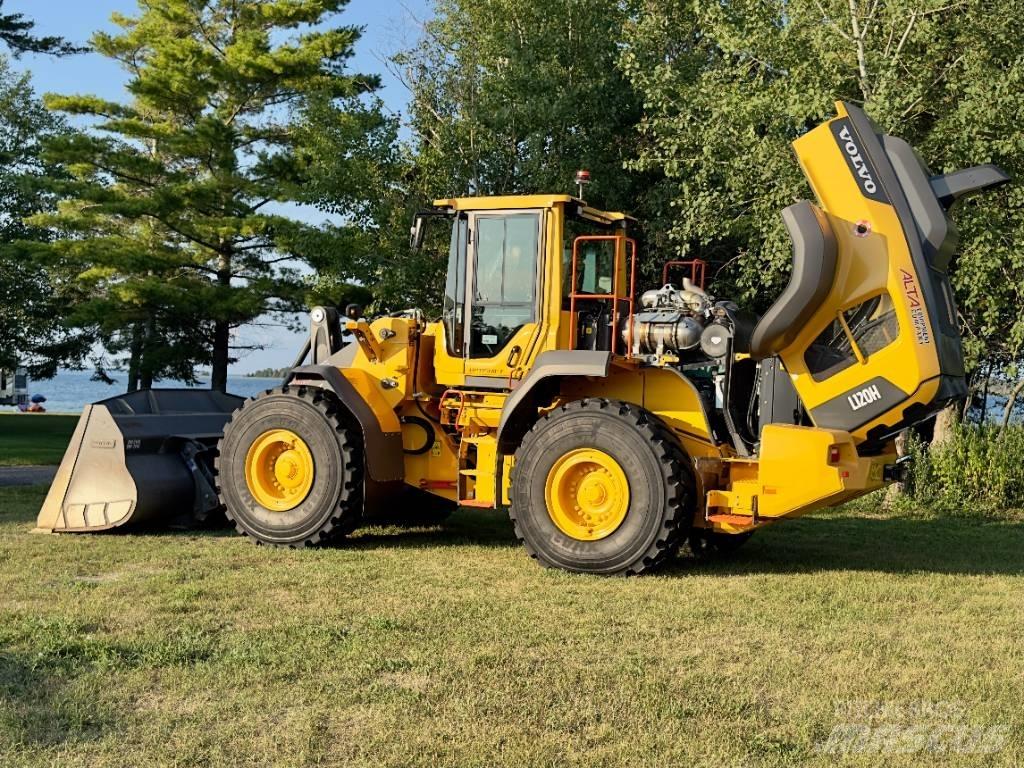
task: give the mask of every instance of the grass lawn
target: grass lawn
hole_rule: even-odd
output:
[[[339,549],[301,552],[260,548],[226,532],[42,537],[29,534],[43,489],[0,489],[0,766],[429,766],[668,765],[674,766],[933,765],[1021,765],[1024,758],[1021,702],[1024,698],[1024,523],[890,518],[850,510],[783,524],[759,533],[732,561],[702,566],[683,556],[661,575],[625,580],[574,576],[538,568],[514,542],[507,520],[492,513],[461,511],[443,529],[367,529]],[[940,734],[939,748],[951,749],[946,724],[1003,729],[992,754],[823,754],[815,750],[837,727],[851,722],[880,727],[922,726]]]
[[[58,464],[62,458],[79,417],[75,415],[1,413],[0,418],[0,466],[12,466]]]

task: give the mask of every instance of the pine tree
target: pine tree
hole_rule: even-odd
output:
[[[54,36],[47,36],[39,37],[32,34],[35,24],[21,13],[7,14],[0,13],[0,40],[8,46],[16,57],[24,53],[40,53],[60,56],[83,52],[87,49],[72,44],[60,37]],[[5,1],[0,0],[0,12]]]
[[[302,302],[305,283],[297,267],[319,230],[273,210],[273,205],[302,199],[309,158],[297,122],[310,101],[342,103],[373,90],[377,80],[344,71],[359,30],[333,23],[345,0],[146,0],[136,18],[114,14],[117,34],[95,33],[90,42],[96,52],[120,62],[128,74],[129,104],[114,103],[90,96],[47,96],[48,107],[95,121],[90,131],[50,141],[48,154],[75,174],[70,182],[55,180],[53,186],[64,198],[56,215],[39,217],[37,223],[74,232],[75,236],[52,245],[52,254],[79,263],[90,297],[73,311],[84,322],[116,318],[102,333],[114,352],[137,351],[140,384],[152,376],[188,373],[191,365],[208,361],[212,367],[212,389],[225,390],[233,329],[262,315],[294,311]]]
[[[62,169],[46,162],[41,155],[44,140],[66,130],[61,119],[46,110],[33,92],[28,76],[12,72],[5,57],[0,54],[0,367],[26,366],[34,379],[54,375],[58,362],[73,365],[80,363],[91,347],[92,338],[68,326],[64,311],[69,293],[77,290],[71,274],[59,261],[44,264],[34,257],[30,245],[50,240],[55,234],[45,228],[28,224],[25,219],[53,207],[53,199],[38,182],[40,178],[58,178]]]

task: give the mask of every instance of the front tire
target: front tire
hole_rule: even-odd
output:
[[[219,444],[217,462],[219,495],[227,515],[239,532],[262,544],[298,548],[325,544],[354,530],[361,518],[363,491],[363,464],[358,432],[346,422],[341,404],[332,395],[317,388],[283,386],[246,401],[227,424]]]
[[[609,575],[634,575],[656,568],[677,550],[692,522],[693,480],[688,461],[669,429],[652,414],[632,404],[601,399],[571,402],[542,417],[526,436],[517,451],[512,472],[510,515],[517,535],[531,556],[544,565],[576,572]]]

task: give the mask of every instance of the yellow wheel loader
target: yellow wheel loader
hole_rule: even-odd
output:
[[[368,321],[321,307],[312,310],[310,342],[282,386],[239,404],[227,396],[150,392],[110,400],[87,408],[38,520],[42,531],[82,531],[116,527],[146,516],[201,516],[220,504],[241,533],[266,544],[300,547],[328,542],[381,515],[432,522],[456,505],[507,510],[527,551],[544,565],[597,574],[635,574],[657,567],[686,539],[700,556],[729,552],[764,525],[840,503],[878,488],[900,474],[893,437],[966,395],[961,339],[947,269],[958,239],[947,212],[960,197],[1009,181],[992,165],[934,176],[905,141],[882,133],[858,107],[839,102],[837,116],[793,142],[818,203],[797,202],[781,212],[793,244],[791,281],[761,318],[704,291],[702,263],[672,264],[689,274],[641,293],[636,287],[637,250],[628,216],[594,209],[575,196],[543,195],[446,199],[416,217],[411,240],[418,246],[428,225],[451,229],[442,319],[428,323],[417,309]]]

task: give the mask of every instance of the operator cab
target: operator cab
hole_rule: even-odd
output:
[[[539,353],[556,349],[607,349],[616,344],[613,328],[629,314],[627,275],[619,268],[628,245],[626,234],[629,216],[597,210],[569,195],[527,195],[481,198],[456,198],[435,201],[434,207],[416,215],[412,229],[411,245],[415,248],[423,244],[429,220],[440,217],[450,221],[447,272],[442,306],[441,333],[435,341],[435,366],[441,385],[507,390],[523,376]],[[577,314],[582,318],[577,333],[569,320]]]

